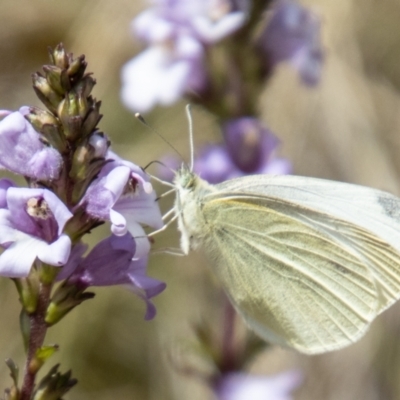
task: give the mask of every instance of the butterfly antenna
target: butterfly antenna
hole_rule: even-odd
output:
[[[190,151],[190,171],[193,171],[194,163],[194,148],[193,129],[193,122],[191,112],[191,105],[187,104],[185,108],[189,126],[189,131]]]
[[[135,117],[145,126],[153,133],[160,137],[183,161],[184,159],[177,149],[162,135],[155,129],[148,124],[144,118],[140,113],[135,113]]]

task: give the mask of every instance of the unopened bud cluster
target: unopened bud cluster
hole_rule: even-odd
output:
[[[85,73],[87,64],[83,55],[74,59],[72,54],[67,54],[63,46],[59,44],[55,49],[49,51],[52,64],[43,66],[44,74],[38,72],[32,75],[34,90],[48,110],[43,110],[33,107],[29,108],[29,113],[25,116],[40,134],[43,142],[58,150],[64,161],[59,178],[56,182],[50,182],[52,189],[58,188],[59,194],[70,205],[76,205],[92,180],[98,174],[105,162],[105,157],[109,142],[106,136],[95,128],[101,119],[100,108],[101,102],[91,97],[91,92],[96,82],[89,73]],[[98,147],[91,146],[94,138],[103,142],[103,153],[99,155]]]

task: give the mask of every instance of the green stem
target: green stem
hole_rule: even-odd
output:
[[[34,364],[36,353],[39,348],[42,347],[48,327],[45,321],[45,317],[50,297],[52,285],[50,284],[45,284],[41,283],[39,290],[38,303],[36,311],[29,316],[30,326],[29,342],[24,372],[24,377],[19,400],[30,400],[32,396],[35,385],[35,381],[38,370]]]

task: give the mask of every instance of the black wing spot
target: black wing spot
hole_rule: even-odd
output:
[[[400,222],[400,200],[399,200],[393,196],[385,195],[383,194],[378,197],[378,202],[382,207],[386,215],[395,220]]]

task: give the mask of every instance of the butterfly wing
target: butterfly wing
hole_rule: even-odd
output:
[[[203,244],[203,248],[215,269],[233,303],[253,330],[267,340],[295,348],[308,354],[324,352],[341,348],[357,340],[365,331],[378,312],[399,297],[400,287],[399,278],[400,256],[396,249],[369,230],[328,213],[302,205],[295,197],[295,202],[265,194],[267,188],[258,182],[256,188],[248,190],[254,182],[246,180],[236,187],[236,180],[229,182],[231,186],[220,186],[216,194],[206,196],[202,211],[209,233]],[[393,275],[395,283],[386,287],[385,282]],[[383,278],[378,281],[375,271],[379,271]]]
[[[314,178],[295,176],[279,176],[255,175],[228,181],[218,185],[218,193],[228,192],[235,193],[245,192],[251,194],[266,196],[277,201],[284,200],[291,204],[301,206],[340,219],[370,232],[392,246],[396,254],[384,252],[378,255],[367,245],[363,245],[362,252],[375,259],[369,266],[377,283],[380,299],[378,313],[382,312],[400,297],[400,272],[398,256],[400,252],[400,199],[393,195],[382,191],[362,186]],[[350,245],[360,248],[360,244],[353,238]]]

